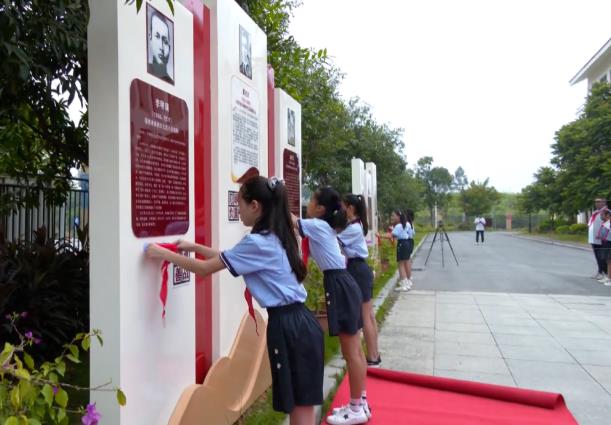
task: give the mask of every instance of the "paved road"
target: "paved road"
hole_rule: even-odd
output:
[[[414,281],[418,282],[417,288],[450,291],[473,291],[557,294],[594,295],[611,296],[611,287],[605,287],[589,277],[595,273],[595,263],[591,251],[552,245],[519,238],[503,232],[486,232],[486,243],[482,246],[474,246],[474,232],[449,232],[448,236],[459,263],[457,267],[448,245],[444,242],[444,259],[445,267],[442,267],[441,243],[437,240],[432,248],[428,263],[425,268],[424,262],[431,246],[431,236],[424,243],[414,262]]]
[[[580,425],[610,425],[611,418],[611,287],[604,287],[588,277],[593,272],[594,262],[590,252],[515,238],[508,234],[488,233],[485,247],[474,247],[472,232],[448,234],[461,264],[458,268],[447,251],[445,268],[441,267],[440,248],[435,246],[426,269],[414,273],[414,291],[401,294],[385,321],[379,339],[383,362],[385,368],[562,393]],[[422,267],[430,244],[425,242],[414,261],[416,268]]]

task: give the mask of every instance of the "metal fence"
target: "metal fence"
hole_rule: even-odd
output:
[[[529,229],[529,223],[531,229],[534,230],[539,227],[540,224],[548,219],[547,215],[535,214],[530,215],[526,214],[512,214],[512,229]],[[475,217],[464,217],[461,215],[444,215],[443,220],[446,225],[454,226],[468,230],[474,229],[473,221]],[[484,216],[487,222],[487,227],[491,229],[507,230],[506,214],[488,214]],[[419,216],[416,221],[418,225],[431,225],[430,216]]]
[[[0,199],[6,199],[10,197],[17,199],[35,199],[34,205],[19,207],[4,213],[0,216],[0,231],[8,241],[16,241],[20,240],[31,241],[33,237],[33,232],[44,226],[47,233],[47,237],[56,240],[67,239],[77,246],[79,245],[76,231],[77,227],[83,228],[89,221],[89,203],[88,180],[75,178],[71,183],[72,188],[69,192],[65,202],[60,205],[54,204],[47,195],[47,190],[22,184],[6,182],[0,182]]]

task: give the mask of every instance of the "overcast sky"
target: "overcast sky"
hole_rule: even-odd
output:
[[[583,104],[587,88],[584,82],[571,87],[568,82],[611,36],[611,0],[419,0],[379,0],[366,2],[361,0],[303,0],[291,22],[290,32],[302,47],[326,48],[333,61],[346,75],[341,88],[344,98],[357,96],[370,105],[377,120],[404,129],[406,159],[411,167],[421,156],[433,156],[435,165],[446,167],[453,173],[458,166],[462,166],[470,180],[482,181],[489,176],[491,184],[501,191],[517,192],[532,181],[532,174],[540,167],[549,163],[554,134],[561,126],[575,119],[578,108]]]

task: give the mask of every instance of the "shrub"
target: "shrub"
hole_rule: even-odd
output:
[[[12,313],[7,315],[8,325],[18,342],[14,345],[6,342],[0,355],[0,423],[7,425],[18,425],[22,424],[39,425],[45,424],[68,425],[73,415],[81,417],[82,424],[97,424],[101,415],[96,411],[95,404],[89,404],[85,407],[72,408],[68,405],[70,392],[81,391],[88,392],[93,388],[76,386],[66,382],[64,377],[67,369],[76,363],[80,363],[80,354],[89,350],[91,339],[95,338],[102,344],[101,332],[97,330],[87,333],[79,333],[67,344],[63,345],[61,353],[52,361],[36,362],[28,351],[41,341],[29,331],[22,333],[17,326],[17,322],[28,317],[22,313]],[[107,383],[92,390],[116,392],[117,400],[120,405],[125,405],[127,399],[119,388],[109,388]]]
[[[68,241],[55,242],[46,238],[44,229],[39,229],[35,234],[34,242],[12,242],[0,241],[0,317],[4,317],[11,312],[16,311],[27,312],[27,316],[22,318],[22,326],[30,330],[43,343],[32,347],[30,354],[36,359],[53,358],[63,350],[63,344],[77,333],[89,330],[89,266],[87,246],[84,233],[81,233],[81,243],[86,249],[78,250]],[[8,325],[0,326],[0,340],[16,345],[19,341]]]
[[[570,232],[570,226],[566,225],[558,225],[555,230],[557,233],[564,234],[569,234]]]
[[[539,232],[550,232],[554,230],[554,223],[548,220],[544,221],[543,221],[539,224],[538,229]]]
[[[586,224],[573,224],[569,226],[569,230],[571,234],[586,234],[588,231],[588,225]]]

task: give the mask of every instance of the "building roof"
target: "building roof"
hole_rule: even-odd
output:
[[[588,77],[588,71],[595,67],[603,60],[607,57],[611,57],[611,37],[596,53],[578,72],[570,81],[571,85],[578,83]]]

